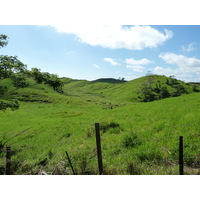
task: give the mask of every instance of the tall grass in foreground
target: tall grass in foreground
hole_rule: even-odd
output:
[[[129,104],[111,109],[109,107],[105,108],[101,101],[96,100],[91,102],[85,101],[85,103],[72,98],[70,104],[68,96],[65,101],[55,103],[25,102],[21,102],[21,108],[14,112],[10,110],[0,113],[1,123],[0,130],[1,136],[1,140],[4,141],[28,128],[28,130],[18,137],[12,139],[9,143],[14,151],[12,157],[13,174],[37,174],[42,171],[52,174],[70,174],[72,173],[64,151],[68,151],[75,169],[78,174],[98,174],[96,153],[96,149],[94,127],[94,123],[99,122],[101,126],[102,152],[105,174],[178,174],[178,139],[180,135],[184,135],[184,152],[186,168],[186,173],[191,174],[199,174],[199,170],[200,160],[199,155],[200,145],[200,111],[199,94],[191,94],[180,97],[162,100],[149,103]],[[5,163],[5,153],[0,153],[0,162]],[[1,173],[3,173],[3,168],[4,164],[1,164]]]

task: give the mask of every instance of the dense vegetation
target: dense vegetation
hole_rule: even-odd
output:
[[[59,78],[55,75],[41,72],[34,67],[30,72],[23,63],[23,70],[15,71],[14,65],[8,61],[6,66],[11,66],[10,75],[2,77],[0,81],[1,92],[0,101],[8,103],[15,101],[19,109],[12,110],[12,105],[0,111],[0,174],[5,174],[5,154],[4,147],[10,145],[12,149],[12,174],[38,174],[42,172],[49,174],[73,174],[65,153],[67,151],[77,174],[98,174],[94,124],[99,121],[100,125],[104,171],[105,174],[178,174],[178,142],[180,134],[184,136],[184,154],[186,174],[199,174],[200,161],[199,156],[200,126],[200,96],[198,84],[186,83],[175,79],[175,77],[169,77],[154,75],[150,75],[126,82],[119,82],[75,80],[68,78]],[[1,61],[1,71],[6,63]],[[5,43],[0,43],[5,45],[6,40],[0,40]],[[16,81],[13,75],[18,77]],[[18,59],[13,60],[21,63]]]

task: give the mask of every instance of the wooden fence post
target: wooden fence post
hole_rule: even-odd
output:
[[[101,145],[100,130],[99,123],[95,123],[96,137],[97,154],[98,162],[99,174],[102,175],[103,175],[103,164],[102,160]]]
[[[184,175],[184,170],[183,155],[183,136],[180,136],[179,139],[179,175]]]
[[[6,148],[6,175],[11,175],[11,148],[12,147],[8,146]]]
[[[67,150],[66,152],[67,158],[68,160],[73,173],[73,175],[77,175],[76,174],[75,172],[72,164],[69,156]]]

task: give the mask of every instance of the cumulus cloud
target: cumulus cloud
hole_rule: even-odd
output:
[[[183,55],[179,54],[169,53],[163,53],[158,56],[161,58],[167,63],[173,65],[170,67],[163,67],[157,66],[154,68],[152,70],[153,73],[163,75],[169,76],[173,74],[174,75],[178,78],[182,80],[189,81],[199,81],[200,71],[200,59],[198,59],[194,57],[187,57]]]
[[[116,66],[121,64],[115,61],[113,60],[115,59],[109,58],[104,58],[104,61],[109,62],[111,65]]]
[[[127,59],[124,61],[128,64],[133,65],[146,65],[152,63],[154,62],[149,60],[145,58],[144,58],[140,60],[136,60],[132,58],[131,59]]]
[[[170,64],[175,65],[180,68],[186,70],[186,69],[189,70],[198,70],[196,69],[200,70],[200,59],[198,59],[194,57],[187,57],[183,55],[178,54],[180,55],[178,55],[173,53],[162,53],[158,56],[161,58],[167,63]]]
[[[144,72],[142,71],[146,68],[142,66],[135,66],[127,65],[127,68],[131,68],[133,71],[138,72]]]
[[[100,46],[105,48],[118,49],[123,48],[133,50],[141,50],[145,48],[154,48],[162,44],[169,39],[173,37],[173,32],[169,30],[165,29],[162,32],[155,29],[150,26],[133,26],[111,25],[102,26],[94,25],[86,26],[84,25],[56,25],[55,28],[59,33],[63,33],[74,34],[80,42],[88,44],[94,46]]]
[[[153,73],[155,74],[162,75],[171,76],[169,75],[174,75],[178,72],[181,72],[179,70],[170,68],[166,68],[158,66],[157,66],[153,69]]]

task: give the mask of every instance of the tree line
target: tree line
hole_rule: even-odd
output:
[[[36,83],[40,84],[42,83],[48,85],[54,89],[56,91],[60,93],[63,93],[63,83],[56,74],[51,74],[47,72],[41,72],[40,69],[34,68],[30,70],[27,69],[27,65],[26,65],[17,58],[17,56],[0,55],[0,81],[7,78],[11,79],[13,84],[16,89],[20,88],[24,88],[28,86],[29,84],[27,78],[28,78],[32,77],[36,82]],[[14,110],[19,108],[19,103],[16,99],[8,101],[3,99],[4,95],[8,92],[8,87],[6,86],[1,86],[0,84],[0,110],[4,110],[10,107],[13,111]],[[1,48],[5,47],[8,43],[8,36],[4,35],[5,34],[0,34],[0,48]]]
[[[151,74],[148,74],[146,77],[146,81],[141,87],[139,92],[138,90],[138,100],[142,102],[150,102],[155,100],[159,100],[170,97],[177,97],[182,95],[180,94],[187,94],[188,92],[178,80],[173,76],[168,77],[166,80],[165,84],[162,84],[160,80],[155,80],[155,76]],[[193,91],[196,92],[200,92],[199,87],[195,86],[196,85],[191,85]]]

